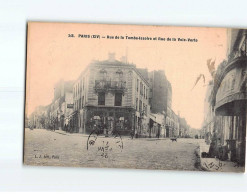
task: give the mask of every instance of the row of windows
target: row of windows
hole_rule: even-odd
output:
[[[74,102],[74,106],[75,110],[82,109],[84,105],[84,95],[83,97],[79,99]]]
[[[102,80],[106,80],[107,78],[107,71],[103,69],[104,70],[100,70],[100,79]],[[117,77],[118,75],[119,80],[122,80],[123,78],[123,72],[121,70],[117,70],[119,71],[116,71]]]
[[[140,86],[140,95],[141,95],[146,99],[148,99],[148,88],[146,87],[145,86],[141,81],[139,83],[139,79],[137,79],[137,83],[136,87],[137,93],[139,90],[139,84]]]
[[[115,106],[122,106],[122,93],[115,93],[114,107]],[[98,95],[98,105],[105,105],[105,93],[103,92],[99,92]]]
[[[140,100],[139,101],[139,108],[138,105],[138,98],[136,98],[136,111],[143,112],[143,110],[146,115],[147,113],[147,105],[145,105],[145,103]]]
[[[76,97],[80,94],[81,94],[82,91],[84,91],[84,85],[85,81],[83,77],[83,80],[82,80],[75,85],[74,88],[73,93],[74,97]]]

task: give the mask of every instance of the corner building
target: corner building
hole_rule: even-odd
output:
[[[88,134],[97,129],[101,131],[105,134],[110,134],[115,131],[122,135],[130,135],[131,131],[138,135],[143,135],[148,134],[149,107],[148,102],[148,96],[149,86],[147,81],[137,69],[135,65],[115,60],[115,55],[112,53],[109,54],[109,59],[104,61],[94,61],[89,64],[76,81],[73,87],[74,110],[73,114],[73,127],[77,132]]]

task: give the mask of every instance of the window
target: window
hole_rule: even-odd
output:
[[[98,92],[98,105],[105,105],[105,93],[104,92],[100,92],[99,94]]]
[[[121,106],[122,104],[122,93],[116,93],[115,96],[115,106]]]
[[[140,84],[140,94],[143,95],[143,85],[141,81]]]
[[[137,92],[138,92],[139,80],[138,78],[137,81]]]
[[[106,80],[107,76],[107,71],[103,69],[101,70],[100,71],[100,79],[102,80]]]
[[[123,73],[119,68],[118,71],[115,73],[119,76],[116,77],[118,77],[118,81],[122,81],[123,79]]]
[[[142,110],[142,102],[143,101],[139,100],[139,112],[143,111]]]
[[[136,112],[138,109],[138,98],[136,98]]]

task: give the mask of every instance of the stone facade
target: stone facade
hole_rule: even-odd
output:
[[[164,71],[160,70],[159,71],[155,71],[149,72],[149,76],[150,90],[150,102],[151,112],[154,113],[162,113],[167,112],[168,92],[168,82],[165,74]]]
[[[49,105],[49,109],[47,109],[47,120],[48,120],[47,124],[47,128],[52,129],[60,129],[64,130],[65,128],[65,124],[68,125],[68,119],[70,115],[73,111],[73,103],[72,88],[74,81],[67,81],[61,80],[55,85],[54,90],[54,98],[51,104]]]
[[[149,110],[148,98],[149,84],[136,68],[134,64],[127,64],[116,60],[111,56],[107,61],[93,61],[82,73],[75,83],[73,88],[74,102],[74,111],[76,120],[75,121],[75,128],[81,133],[90,133],[93,131],[98,130],[108,134],[112,133],[113,131],[117,131],[118,133],[126,135],[131,133],[131,131],[138,135],[146,135],[148,131],[148,122]]]
[[[207,133],[211,132],[210,147],[210,155],[214,157],[215,156],[223,160],[229,160],[238,162],[240,164],[244,164],[245,160],[246,118],[246,110],[247,96],[246,92],[247,86],[247,47],[246,30],[229,30],[228,51],[228,60],[223,61],[218,67],[213,80],[213,87],[211,91],[210,98],[209,115],[213,115],[213,120],[210,124],[206,121],[204,127]],[[212,113],[210,113],[212,109]]]
[[[164,71],[160,70],[150,72],[146,69],[136,68],[136,65],[127,63],[126,60],[120,61],[116,60],[114,54],[110,52],[108,60],[102,61],[92,61],[79,76],[76,81],[66,81],[60,80],[54,87],[54,98],[51,104],[47,106],[45,124],[43,128],[54,129],[52,130],[61,129],[70,132],[88,134],[96,131],[106,135],[116,133],[123,135],[129,135],[137,137],[178,137],[181,135],[180,130],[180,122],[179,117],[172,109],[172,89],[171,84],[167,79]]]

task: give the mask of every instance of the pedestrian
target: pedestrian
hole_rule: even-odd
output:
[[[130,133],[131,137],[132,140],[134,137],[134,131],[133,129]]]

